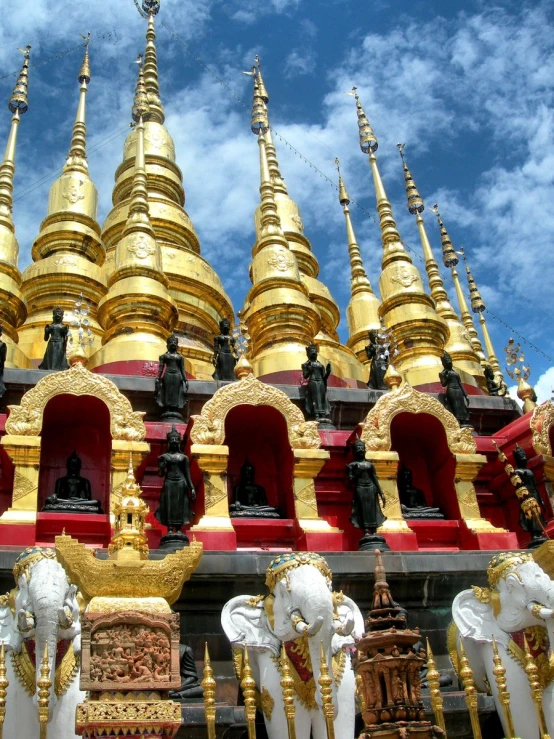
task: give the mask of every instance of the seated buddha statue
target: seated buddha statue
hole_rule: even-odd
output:
[[[404,519],[445,519],[439,508],[428,507],[424,492],[413,485],[412,480],[412,471],[403,464],[402,464],[398,474],[398,489],[402,512]]]
[[[246,459],[240,470],[240,482],[234,489],[234,502],[230,506],[230,517],[237,517],[266,518],[281,518],[280,512],[275,508],[268,505],[265,489],[261,486],[255,483],[255,470],[252,464]]]
[[[56,480],[54,495],[47,497],[42,512],[73,513],[86,513],[103,514],[102,508],[99,501],[92,499],[90,480],[80,476],[82,462],[74,450],[67,460],[66,466],[67,475]]]
[[[173,691],[169,691],[169,699],[182,702],[197,701],[203,697],[203,689],[199,681],[193,652],[191,648],[184,644],[180,644],[180,674],[182,682],[180,688]]]

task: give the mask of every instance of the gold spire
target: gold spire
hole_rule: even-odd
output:
[[[121,486],[116,490],[117,496],[113,509],[114,519],[114,533],[108,548],[109,559],[122,561],[141,560],[148,559],[149,552],[148,541],[145,531],[145,522],[149,509],[142,497],[142,491],[135,478],[131,452],[130,456],[127,477]]]
[[[365,350],[368,340],[368,333],[372,330],[379,330],[381,326],[378,313],[380,302],[374,293],[364,267],[362,257],[352,224],[349,206],[350,200],[340,170],[340,163],[337,157],[335,161],[339,177],[339,202],[342,206],[345,217],[349,256],[351,269],[351,298],[347,307],[347,320],[349,332],[349,338],[347,344],[364,364],[370,363]]]
[[[438,375],[442,367],[441,359],[449,333],[446,323],[436,313],[433,301],[424,291],[421,276],[404,247],[399,234],[390,202],[387,197],[379,170],[375,153],[378,147],[378,142],[361,104],[355,86],[352,93],[356,101],[361,152],[368,154],[375,188],[382,243],[382,270],[380,278],[381,306],[379,312],[387,328],[391,330],[398,350],[395,362],[397,368],[413,386],[438,382]]]
[[[437,313],[447,324],[450,333],[445,349],[451,356],[457,367],[463,374],[464,383],[476,385],[478,380],[482,385],[485,381],[482,368],[470,342],[466,329],[460,321],[451,304],[428,238],[422,213],[425,208],[424,202],[418,191],[404,155],[405,144],[397,144],[402,161],[405,181],[408,211],[415,216],[423,251],[431,297],[434,302]]]
[[[444,266],[451,269],[452,276],[459,305],[462,322],[470,338],[473,349],[482,367],[486,366],[487,362],[473,319],[469,311],[466,299],[460,283],[459,276],[456,267],[459,262],[459,260],[451,241],[438,209],[438,205],[436,203],[432,209],[437,218],[440,230]]]
[[[155,3],[143,3],[143,10],[148,13],[148,24],[146,36],[146,44],[144,64],[144,79],[149,102],[148,120],[157,122],[163,124],[165,120],[165,115],[162,103],[160,98],[157,56],[155,41],[156,37],[155,30],[154,17],[159,11],[159,2]]]
[[[86,38],[84,59],[78,76],[78,80],[80,84],[80,94],[79,101],[68,158],[64,167],[64,172],[76,171],[88,174],[88,166],[86,152],[86,99],[87,87],[90,82],[91,76],[89,57],[89,53],[90,31]]]
[[[461,250],[464,261],[466,270],[471,307],[473,312],[478,314],[486,350],[488,362],[494,373],[496,383],[505,387],[505,383],[500,364],[494,349],[490,336],[484,315],[486,307],[470,270],[464,250]]]
[[[8,107],[12,114],[11,125],[3,160],[0,166],[0,324],[3,329],[7,347],[6,367],[29,367],[28,359],[17,345],[18,341],[17,329],[26,318],[26,308],[20,289],[22,277],[18,267],[19,246],[16,236],[12,213],[16,147],[18,131],[21,117],[28,109],[27,93],[29,60],[31,45],[22,50],[25,56],[22,67],[8,104]]]

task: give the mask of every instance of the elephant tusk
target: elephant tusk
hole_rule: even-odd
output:
[[[528,610],[531,612],[534,617],[545,620],[545,619],[552,618],[554,614],[553,610],[539,603],[535,602],[532,602],[527,605]]]
[[[63,629],[67,629],[71,627],[74,622],[74,618],[72,613],[70,612],[68,607],[58,609],[58,618],[59,624]]]
[[[338,635],[343,636],[349,636],[352,632],[355,626],[355,622],[352,614],[350,614],[342,621],[336,620],[334,621],[335,627],[335,631]]]
[[[321,627],[323,622],[323,617],[317,616],[312,624],[308,624],[305,620],[298,616],[293,616],[291,620],[292,620],[293,625],[296,632],[302,635],[315,636],[313,635],[317,634]]]

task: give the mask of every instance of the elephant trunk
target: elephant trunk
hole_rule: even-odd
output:
[[[332,639],[335,632],[333,621],[333,610],[330,595],[327,590],[324,599],[317,596],[308,599],[302,604],[301,615],[307,624],[317,624],[317,631],[313,635],[306,631],[305,635],[308,636],[308,643],[315,682],[316,682],[316,701],[321,710],[322,702],[320,688],[318,681],[321,669],[321,647],[323,643],[323,650],[330,675],[333,676],[332,657]],[[333,678],[332,687],[332,693],[333,705],[337,714],[336,685]]]

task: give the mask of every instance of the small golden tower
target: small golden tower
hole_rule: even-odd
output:
[[[398,144],[399,151],[402,158],[408,209],[411,214],[415,216],[423,251],[431,296],[434,302],[437,313],[447,323],[450,333],[445,349],[450,355],[465,384],[486,386],[482,367],[474,350],[466,330],[450,303],[443,281],[428,238],[422,213],[425,207],[424,202],[419,193],[407,164],[404,154],[404,144]]]
[[[181,349],[185,348],[185,369],[198,379],[212,379],[213,337],[219,333],[219,320],[227,318],[233,323],[234,309],[218,275],[202,256],[198,237],[190,218],[184,208],[185,196],[182,173],[175,161],[175,144],[164,123],[165,117],[160,95],[156,48],[155,18],[160,6],[160,1],[143,0],[142,7],[148,18],[144,67],[144,81],[150,109],[144,119],[144,147],[150,221],[161,252],[161,267],[169,282],[169,293],[176,303],[179,315],[175,330]],[[138,132],[135,128],[127,137],[123,151],[123,161],[115,173],[115,185],[112,198],[114,205],[103,226],[102,235],[106,248],[106,276],[110,278],[116,266],[115,253],[124,231],[131,199]],[[108,361],[123,361],[125,356],[118,356]]]
[[[290,196],[281,174],[268,117],[268,129],[265,135],[268,166],[274,191],[274,198],[282,229],[290,250],[296,257],[301,280],[308,289],[308,296],[319,312],[321,321],[319,331],[315,338],[315,342],[318,346],[324,359],[331,362],[333,374],[353,384],[356,380],[365,382],[365,372],[351,350],[340,343],[337,330],[340,319],[340,310],[329,289],[318,277],[320,267],[309,240],[305,234],[299,206]],[[255,56],[255,64],[250,73],[254,78],[254,84],[258,86],[259,95],[266,107],[266,117],[269,97],[262,75],[259,57]],[[256,235],[259,237],[261,226],[261,204],[255,212]]]
[[[89,176],[86,149],[86,96],[91,77],[87,36],[84,57],[78,76],[80,88],[79,101],[68,156],[60,176],[53,184],[50,190],[47,215],[32,248],[33,263],[24,271],[22,290],[28,309],[27,319],[19,331],[20,346],[36,366],[44,354],[44,326],[52,322],[52,309],[58,305],[68,314],[82,294],[90,307],[89,324],[98,349],[103,332],[96,318],[97,305],[107,291],[102,267],[105,257],[97,216],[98,196],[97,189]]]
[[[116,248],[116,266],[109,279],[109,290],[98,306],[98,318],[105,331],[102,348],[92,355],[89,367],[105,366],[120,361],[155,361],[166,349],[166,341],[178,318],[178,310],[168,291],[168,281],[162,270],[160,248],[150,221],[144,150],[144,118],[149,110],[142,66],[142,56],[139,56],[138,78],[132,113],[137,133],[136,163],[127,222],[123,235]]]
[[[459,262],[458,257],[440,215],[437,203],[431,208],[437,217],[440,230],[444,266],[450,268],[456,291],[462,322],[465,327],[470,338],[473,349],[482,367],[486,366],[487,362],[473,319],[469,311],[464,293],[461,286],[459,276],[456,267]]]
[[[350,199],[340,172],[339,159],[335,160],[339,176],[339,202],[343,208],[346,224],[346,229],[351,270],[351,279],[350,283],[351,297],[346,310],[349,335],[348,346],[353,350],[360,361],[365,364],[369,363],[365,348],[368,343],[368,335],[371,330],[379,331],[381,327],[379,316],[380,301],[374,293],[363,264],[362,256],[357,241],[352,222],[349,207]]]
[[[320,329],[320,312],[308,297],[308,288],[301,279],[297,259],[284,236],[274,196],[274,188],[268,165],[266,135],[269,128],[266,106],[262,96],[265,88],[261,90],[255,74],[252,113],[251,130],[258,137],[261,181],[260,188],[261,201],[259,223],[256,242],[252,251],[253,258],[250,269],[252,284],[241,315],[247,326],[251,341],[251,360],[255,376],[265,376],[279,372],[298,371],[306,357],[306,348]]]
[[[145,521],[149,508],[141,497],[142,492],[135,478],[131,456],[126,480],[117,492],[118,497],[115,503],[113,512],[115,516],[114,534],[108,548],[109,558],[116,560],[144,560],[148,559],[149,550],[147,538],[145,534]]]
[[[31,46],[29,45],[23,53],[25,54],[24,62],[8,104],[8,108],[12,114],[11,126],[4,157],[0,169],[0,323],[3,329],[7,350],[6,367],[29,368],[29,360],[19,346],[17,329],[26,318],[26,307],[20,290],[22,278],[18,267],[19,245],[16,237],[12,213],[13,205],[13,191],[17,135],[21,117],[28,109],[27,93],[29,60]]]
[[[438,376],[442,368],[441,360],[449,335],[448,327],[442,318],[437,315],[432,299],[425,293],[420,273],[413,263],[402,243],[390,204],[383,185],[375,153],[378,147],[378,142],[361,104],[356,88],[353,89],[357,110],[360,146],[363,153],[368,154],[374,182],[383,249],[380,289],[382,300],[380,315],[384,320],[387,329],[392,331],[398,351],[395,361],[396,369],[405,376],[410,385],[415,386],[431,383],[438,383]]]

